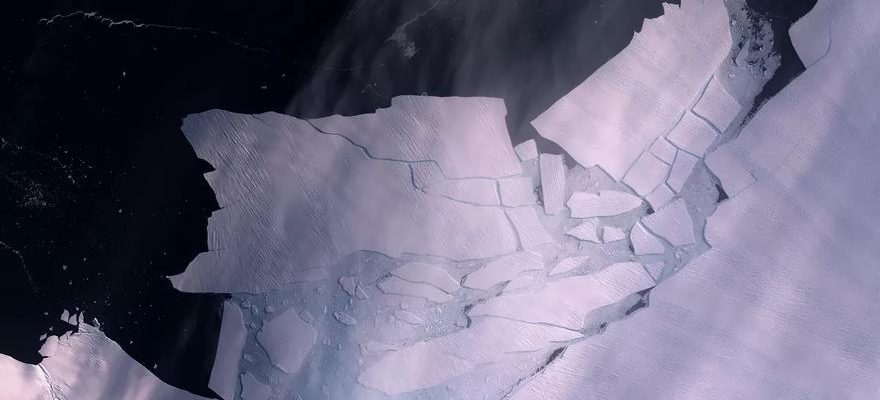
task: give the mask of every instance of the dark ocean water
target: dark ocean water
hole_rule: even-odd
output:
[[[4,44],[0,80],[0,321],[0,352],[30,363],[39,362],[40,334],[67,329],[57,318],[63,310],[84,311],[86,321],[98,320],[104,332],[137,361],[151,368],[164,381],[198,394],[213,396],[207,387],[225,294],[194,295],[176,292],[164,276],[180,273],[197,253],[206,249],[206,219],[218,205],[201,175],[211,167],[197,159],[178,128],[184,115],[216,108],[249,113],[273,110],[300,116],[365,113],[389,105],[393,95],[414,94],[503,97],[508,107],[508,125],[515,143],[537,136],[528,122],[627,45],[644,18],[659,16],[662,10],[659,0],[549,2],[534,0],[428,1],[396,2],[365,0],[359,2],[319,0],[250,2],[216,1],[90,2],[26,2],[4,12],[0,22]],[[39,20],[79,10],[100,12],[94,16],[77,14],[43,23]],[[768,12],[803,13],[799,7],[779,8],[767,1]],[[546,141],[539,142],[544,151],[562,151]]]

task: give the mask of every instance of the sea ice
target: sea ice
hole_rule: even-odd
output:
[[[514,149],[517,155],[521,161],[526,161],[535,159],[539,157],[537,145],[534,139],[530,139],[515,146]]]
[[[827,54],[831,45],[830,16],[830,8],[827,2],[819,1],[815,5],[809,12],[793,24],[789,30],[792,44],[795,50],[805,67],[809,68]]]
[[[549,276],[553,276],[569,272],[582,266],[589,261],[590,257],[588,256],[578,256],[574,257],[570,257],[563,259],[557,263],[549,273]]]
[[[645,198],[654,210],[659,209],[669,203],[675,196],[675,194],[672,190],[667,184],[664,184],[659,186],[652,192],[648,195]]]
[[[468,179],[464,180],[449,180],[440,182],[430,186],[425,189],[427,193],[438,195],[446,197],[463,202],[481,205],[498,205],[500,204],[495,182],[487,179]]]
[[[618,191],[606,190],[595,194],[586,192],[575,192],[569,199],[567,204],[571,211],[572,218],[587,218],[619,215],[639,207],[642,203],[642,199],[627,193]]]
[[[671,189],[677,193],[680,192],[698,161],[696,157],[684,151],[678,151],[667,182]]]
[[[693,109],[693,112],[709,121],[717,131],[724,132],[733,120],[740,113],[741,107],[735,98],[728,93],[716,76],[712,78],[705,92]]]
[[[541,184],[542,190],[542,197],[545,213],[549,215],[556,215],[562,211],[565,199],[565,175],[566,169],[564,163],[564,159],[562,155],[541,154],[539,159]]]
[[[669,134],[667,138],[679,148],[684,150],[694,155],[701,157],[709,146],[717,136],[714,129],[709,124],[689,111]]]
[[[212,390],[226,400],[233,400],[239,377],[239,363],[247,336],[247,331],[244,325],[243,316],[240,309],[230,301],[226,301],[224,304],[220,331],[213,365],[208,386]]]
[[[271,388],[259,381],[250,373],[246,373],[241,375],[242,392],[241,396],[243,400],[268,400],[272,393]]]
[[[582,223],[567,231],[566,232],[567,235],[574,237],[580,240],[593,242],[596,243],[600,243],[601,241],[598,235],[598,226],[595,220],[589,219],[591,220],[586,220]]]
[[[665,252],[665,247],[662,242],[649,232],[645,228],[641,223],[637,223],[633,227],[630,233],[630,241],[636,255],[642,255],[661,254]]]
[[[664,238],[674,246],[686,245],[695,243],[694,229],[692,219],[687,209],[684,199],[680,198],[653,213],[643,218],[642,222],[645,226],[658,235]]]
[[[449,294],[459,289],[459,283],[449,275],[449,274],[442,266],[418,262],[409,262],[390,272],[394,275],[410,282],[431,284]]]
[[[652,191],[666,179],[669,172],[669,166],[658,158],[649,152],[645,152],[633,165],[624,178],[623,182],[631,187],[637,193],[642,196],[646,195]]]
[[[297,372],[315,345],[318,335],[317,331],[300,317],[295,310],[291,308],[278,316],[266,322],[257,334],[257,341],[266,351],[273,364],[286,373],[293,374]]]
[[[543,245],[555,243],[555,242],[538,219],[536,208],[532,207],[521,207],[505,210],[508,216],[524,249],[532,249]]]
[[[670,165],[674,162],[675,155],[676,149],[669,141],[661,137],[656,140],[652,145],[649,150],[651,153],[661,160]]]
[[[544,263],[540,254],[529,251],[524,251],[508,255],[489,262],[480,268],[466,276],[463,282],[463,286],[476,289],[486,290],[497,284],[508,281],[526,271],[535,271],[544,269]]]
[[[621,228],[611,226],[603,227],[602,234],[602,241],[606,243],[618,241],[626,239],[626,234]]]
[[[384,293],[396,295],[422,298],[435,303],[444,303],[452,300],[453,296],[441,290],[434,286],[424,283],[418,283],[410,282],[393,276],[380,282],[378,286]]]

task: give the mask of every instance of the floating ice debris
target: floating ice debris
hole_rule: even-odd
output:
[[[587,220],[571,229],[565,232],[568,235],[574,237],[580,240],[593,242],[596,243],[600,243],[601,241],[598,235],[598,226],[596,221],[591,219],[592,220]]]
[[[519,144],[514,147],[515,152],[521,161],[525,161],[532,160],[539,157],[538,151],[536,143],[534,139],[530,139],[526,141]]]
[[[721,132],[724,132],[736,116],[740,113],[741,107],[737,100],[731,96],[716,77],[713,77],[708,86],[704,94],[694,108],[693,111],[710,122],[714,128]]]
[[[487,179],[468,179],[466,180],[450,180],[437,183],[426,188],[427,193],[443,196],[462,202],[488,206],[500,204],[495,182]]]
[[[652,192],[648,195],[645,198],[654,210],[656,210],[666,205],[674,198],[675,194],[672,190],[667,184],[664,184],[659,186]]]
[[[688,112],[683,116],[681,120],[669,134],[667,138],[679,148],[697,156],[702,156],[717,136],[713,127],[703,120],[692,113]]]
[[[463,286],[476,289],[486,290],[497,284],[511,280],[523,272],[543,270],[544,264],[541,255],[537,253],[529,251],[523,251],[499,258],[489,262],[475,271],[467,275],[464,280]]]
[[[611,226],[603,227],[602,234],[602,241],[606,243],[614,242],[626,239],[626,234],[621,228]]]
[[[629,186],[637,193],[643,196],[651,192],[666,179],[669,171],[669,166],[651,153],[646,152],[635,162],[624,178],[623,182]]]
[[[560,155],[541,154],[539,162],[542,191],[542,196],[545,213],[549,215],[555,215],[561,212],[563,208],[565,199],[565,177],[566,169],[564,163],[564,157]]]
[[[339,322],[344,325],[351,326],[357,325],[357,320],[353,317],[345,312],[339,311],[335,311],[333,314],[334,318]]]
[[[208,387],[224,399],[233,399],[239,376],[239,363],[247,336],[247,331],[244,325],[243,316],[240,309],[233,302],[227,301],[224,304],[220,330],[214,361],[209,381]]]
[[[291,374],[297,372],[315,344],[317,339],[317,330],[302,320],[295,310],[291,308],[278,316],[266,322],[257,334],[257,341],[266,351],[273,364],[286,373]]]
[[[271,388],[259,381],[250,373],[241,374],[242,393],[241,394],[242,400],[268,400],[272,393]]]
[[[410,282],[393,276],[380,282],[378,286],[384,293],[389,294],[405,296],[422,298],[435,303],[444,303],[452,300],[453,296],[441,290],[434,286],[424,283],[418,283]]]
[[[587,218],[619,215],[639,207],[642,203],[641,199],[628,193],[616,191],[607,190],[601,191],[597,194],[585,192],[575,192],[569,199],[567,204],[571,211],[572,218]]]
[[[647,231],[641,223],[636,223],[630,233],[630,241],[633,247],[634,253],[637,255],[661,254],[665,252],[665,247],[662,242],[657,239],[654,235]]]
[[[755,181],[754,176],[747,170],[742,165],[739,159],[731,153],[731,147],[725,146],[721,146],[715,151],[708,155],[706,159],[706,163],[709,169],[718,177],[725,192],[730,198],[735,196]]]
[[[532,207],[521,207],[505,210],[515,230],[524,249],[532,249],[543,245],[555,243],[555,242],[538,219],[536,208]]]
[[[459,282],[452,278],[446,270],[442,266],[418,262],[409,262],[391,272],[391,274],[411,282],[430,284],[450,294],[459,288]]]
[[[583,266],[591,258],[588,256],[579,256],[573,257],[565,258],[558,262],[549,273],[549,276],[552,276],[566,273],[576,269]]]
[[[419,325],[423,324],[423,320],[417,315],[409,311],[403,310],[396,310],[393,314],[395,318],[406,323],[413,325]]]
[[[695,243],[694,229],[692,219],[687,209],[684,199],[679,198],[654,213],[643,218],[642,223],[653,232],[662,237],[675,246],[687,245]]]
[[[354,276],[341,276],[338,281],[341,288],[350,296],[355,297],[356,284]]]
[[[671,189],[677,193],[681,191],[684,185],[691,174],[694,167],[698,161],[696,157],[684,151],[678,151],[667,182]]]
[[[669,141],[661,137],[654,142],[650,148],[650,152],[658,158],[668,164],[671,165],[674,161],[676,149]]]

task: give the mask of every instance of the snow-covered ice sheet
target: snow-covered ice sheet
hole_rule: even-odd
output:
[[[880,372],[880,314],[877,289],[880,230],[880,180],[877,176],[880,140],[875,109],[880,102],[880,68],[879,3],[871,0],[835,1],[819,0],[817,7],[829,7],[828,26],[815,27],[831,31],[831,49],[758,111],[737,138],[725,145],[735,150],[727,155],[755,175],[755,182],[721,204],[709,220],[704,233],[712,248],[652,291],[649,308],[613,325],[602,334],[570,346],[562,356],[511,397],[516,400],[581,400],[587,392],[592,399],[674,398],[679,399],[876,399]]]

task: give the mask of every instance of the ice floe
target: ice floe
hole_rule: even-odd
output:
[[[563,208],[565,199],[565,175],[566,169],[564,163],[564,159],[562,155],[541,154],[539,159],[541,184],[542,190],[542,197],[545,213],[551,215],[555,215],[561,212]]]
[[[247,334],[241,311],[236,305],[228,301],[224,303],[219,336],[213,365],[208,386],[211,389],[225,400],[233,400],[239,377],[239,363],[246,339]]]
[[[499,258],[489,262],[475,271],[467,275],[463,282],[463,286],[476,289],[487,289],[497,284],[508,281],[525,271],[535,271],[544,269],[544,263],[540,254],[529,251],[523,251]]]
[[[639,207],[642,203],[642,199],[627,193],[618,191],[606,190],[598,193],[576,192],[570,197],[567,203],[573,218],[587,218],[609,216],[613,216],[625,213]]]
[[[690,215],[687,209],[684,199],[679,198],[654,213],[643,218],[641,222],[649,229],[675,246],[687,245],[695,243],[694,226]]]
[[[318,334],[314,327],[305,322],[294,309],[290,309],[266,322],[257,334],[258,343],[266,350],[273,364],[286,373],[293,374],[298,371],[316,343]]]

